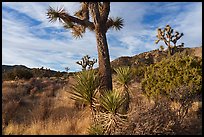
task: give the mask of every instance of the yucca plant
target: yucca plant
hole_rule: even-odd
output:
[[[120,92],[116,91],[118,90],[114,90],[112,91],[105,91],[105,95],[104,93],[99,99],[100,104],[106,111],[115,115],[116,113],[120,113],[118,111],[120,107],[121,107],[125,100],[124,99],[121,95]]]
[[[105,91],[105,92],[101,97],[99,100],[101,107],[105,110],[100,112],[99,113],[98,122],[102,125],[104,132],[104,134],[114,134],[118,132],[118,130],[120,130],[124,127],[126,120],[125,118],[124,120],[124,115],[122,115],[119,111],[119,110],[122,106],[125,101],[125,100],[117,90],[112,90],[114,91]]]
[[[134,71],[129,67],[121,67],[114,69],[115,70],[117,74],[116,77],[117,82],[121,85],[126,89],[128,88],[128,86],[133,78],[134,76]]]
[[[75,100],[86,104],[89,105],[90,108],[92,112],[92,115],[94,111],[95,113],[95,103],[96,99],[95,97],[98,90],[97,90],[99,83],[98,75],[96,75],[95,70],[91,70],[87,71],[83,71],[76,75],[76,84],[72,86],[73,91],[70,93],[72,94],[71,99],[73,99]]]
[[[125,95],[125,97],[126,101],[125,101],[123,109],[122,108],[123,113],[126,113],[127,112],[129,107],[130,97],[128,86],[131,82],[132,78],[133,80],[134,75],[134,71],[129,67],[120,67],[113,70],[117,71],[115,72],[117,73],[116,78],[117,82],[121,85],[123,89],[122,91]]]

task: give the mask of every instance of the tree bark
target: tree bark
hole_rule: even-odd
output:
[[[107,41],[106,34],[106,23],[104,22],[108,21],[106,19],[108,15],[109,11],[108,12],[109,7],[109,3],[107,3],[104,5],[104,9],[108,11],[104,11],[104,15],[101,17],[99,10],[98,3],[90,3],[89,7],[92,15],[93,21],[95,27],[95,31],[97,44],[98,55],[99,69],[100,87],[100,91],[103,95],[103,90],[112,90],[112,79],[111,70],[109,53]]]
[[[100,85],[100,89],[103,90],[112,90],[112,80],[111,69],[109,53],[107,41],[106,37],[106,33],[103,31],[101,31],[106,29],[102,29],[102,24],[99,29],[100,30],[96,32],[97,48],[98,52],[99,68]]]

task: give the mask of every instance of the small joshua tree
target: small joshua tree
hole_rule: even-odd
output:
[[[173,55],[177,47],[181,46],[180,45],[176,46],[178,45],[176,44],[179,39],[185,34],[181,33],[180,34],[177,30],[174,34],[174,30],[169,26],[171,25],[165,25],[167,26],[163,29],[165,30],[163,30],[160,28],[157,29],[157,33],[156,37],[159,39],[154,42],[157,44],[158,44],[160,40],[163,41],[164,41],[164,42],[168,47],[169,55]],[[184,46],[184,43],[182,43],[182,46]],[[173,43],[173,45],[170,44]]]
[[[71,69],[69,67],[65,67],[65,69],[67,72]]]
[[[67,72],[71,69],[69,67],[65,67],[66,73],[67,71],[66,77],[69,78],[69,72]]]
[[[88,59],[90,59],[91,58],[87,55],[83,57],[81,61],[77,61],[76,63],[82,66],[82,70],[86,70],[86,69],[88,65],[88,69],[92,69],[94,64],[97,62],[97,59],[93,59],[92,61]]]
[[[88,67],[89,65],[88,69],[92,69],[94,64],[97,62],[97,59],[93,59],[93,61],[89,60]]]
[[[164,51],[164,46],[162,44],[160,47],[160,51]]]

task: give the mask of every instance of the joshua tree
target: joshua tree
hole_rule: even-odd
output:
[[[69,67],[65,67],[65,69],[67,72],[71,69]]]
[[[162,44],[160,47],[160,51],[164,51],[164,46]]]
[[[183,33],[179,33],[177,30],[174,35],[174,30],[169,26],[171,25],[165,25],[167,26],[163,29],[165,30],[163,30],[160,28],[157,29],[157,33],[156,37],[159,39],[154,42],[156,43],[157,45],[160,40],[164,41],[164,42],[168,47],[169,54],[172,55],[174,54],[175,50],[177,47],[177,45],[176,44],[179,39],[184,35]],[[172,45],[171,46],[171,41],[174,44]],[[182,47],[184,44],[185,43],[182,43]],[[178,48],[180,46],[179,44]]]
[[[93,61],[89,60],[91,58],[87,55],[83,57],[81,61],[77,61],[76,63],[82,66],[82,70],[86,70],[86,69],[88,65],[88,69],[92,69],[94,64],[97,62],[97,59],[93,59]]]
[[[93,65],[97,62],[97,59],[93,59],[92,62],[90,59],[88,65],[89,66],[88,69],[93,69]]]
[[[65,69],[67,73],[65,76],[68,78],[69,78],[69,72],[67,72],[71,69],[69,67],[65,67]]]
[[[117,30],[120,30],[123,26],[123,19],[118,17],[114,19],[110,18],[108,18],[110,10],[110,2],[81,2],[81,8],[80,10],[76,12],[74,16],[72,16],[68,13],[62,8],[56,10],[51,7],[47,10],[47,15],[52,23],[58,19],[59,19],[59,21],[63,23],[65,28],[67,29],[71,29],[74,37],[82,37],[82,34],[85,33],[86,27],[90,30],[95,32],[96,37],[98,54],[99,66],[100,86],[102,89],[111,90],[112,88],[112,81],[111,70],[109,53],[107,40],[106,35],[106,31],[107,33],[108,29],[113,28]],[[90,17],[91,15],[92,19],[91,21]]]

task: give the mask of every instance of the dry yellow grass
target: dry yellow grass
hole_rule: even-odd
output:
[[[55,91],[57,96],[51,97],[47,96],[47,94],[43,93],[49,91],[49,89],[39,92],[38,92],[31,96],[29,93],[24,95],[22,94],[19,95],[19,98],[21,98],[20,103],[18,98],[15,103],[8,100],[13,98],[20,93],[25,90],[26,83],[29,84],[29,82],[24,81],[24,85],[19,88],[20,85],[23,85],[23,82],[12,81],[12,82],[7,81],[3,83],[3,86],[2,90],[4,102],[3,105],[4,110],[2,119],[4,120],[6,116],[10,110],[14,110],[16,104],[16,110],[11,114],[9,113],[10,116],[7,121],[7,124],[3,124],[3,134],[8,135],[8,134],[23,135],[52,135],[52,134],[56,135],[79,134],[87,134],[87,129],[90,123],[90,113],[88,109],[82,110],[78,110],[75,105],[75,101],[71,99],[68,91],[70,90],[70,84],[63,86]],[[47,88],[42,87],[42,90]],[[11,105],[8,106],[9,101]],[[18,88],[18,91],[15,90]],[[72,80],[70,83],[74,81]]]
[[[7,135],[11,134],[12,135],[81,135],[88,134],[88,129],[91,123],[91,113],[88,107],[81,109],[77,108],[74,100],[70,99],[70,85],[75,82],[73,78],[70,78],[69,83],[66,84],[55,90],[55,96],[49,96],[49,94],[42,93],[53,89],[55,86],[54,82],[47,81],[45,85],[42,85],[41,89],[39,88],[33,96],[28,92],[34,87],[30,86],[32,81],[10,82],[4,82],[2,86],[3,102],[3,106],[2,116],[3,121],[6,117],[7,114],[7,123],[2,123],[3,130],[3,134]],[[136,124],[141,117],[141,114],[145,113],[154,108],[155,102],[147,99],[142,93],[140,89],[140,83],[134,82],[130,85],[131,97],[131,112],[130,119],[134,122],[130,124],[130,126]],[[198,111],[201,106],[199,101],[199,103],[195,102],[190,110],[192,112]],[[132,127],[126,132],[135,134],[137,133],[141,133],[141,131],[137,131],[137,129]],[[199,119],[196,117],[194,124],[198,127],[196,130],[200,130],[200,123],[196,124]],[[113,87],[117,89],[121,88],[116,83],[113,77]],[[15,112],[7,113],[12,111],[9,110],[14,110],[14,106],[16,108]],[[18,102],[18,98],[22,98],[20,102]],[[8,99],[14,99],[14,103],[10,100]],[[191,119],[187,120],[191,123]],[[150,116],[151,120],[155,117],[151,117]],[[146,128],[145,126],[139,128]],[[146,120],[149,121],[147,116]],[[194,113],[191,114],[194,116]]]

